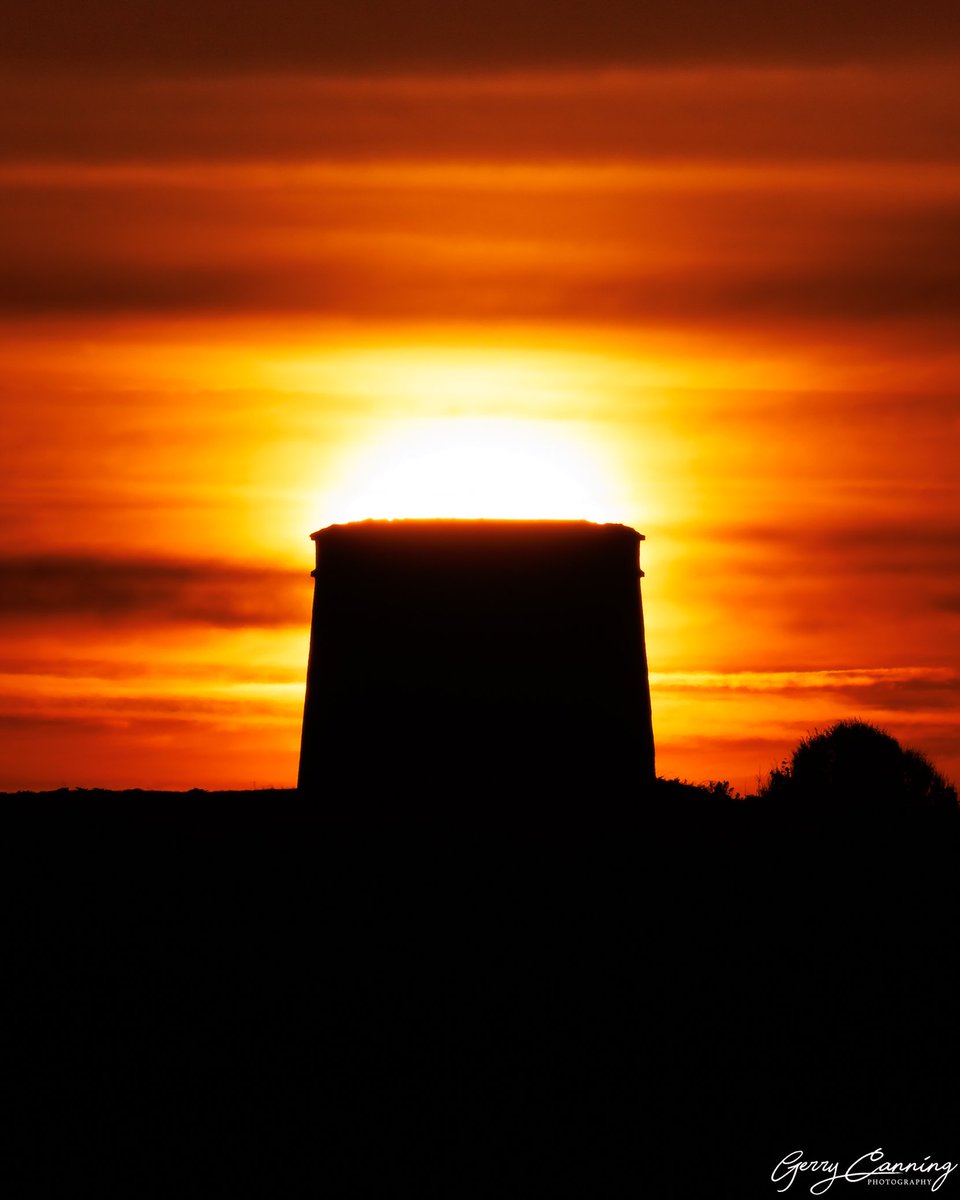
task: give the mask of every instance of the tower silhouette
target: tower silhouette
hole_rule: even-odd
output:
[[[580,521],[404,520],[332,525],[311,535],[316,545],[315,587],[298,786],[346,815],[360,806],[405,810],[410,804],[455,805],[464,798],[491,803],[557,805],[588,792],[600,802],[628,801],[652,785],[655,771],[638,556],[641,535],[627,526]]]

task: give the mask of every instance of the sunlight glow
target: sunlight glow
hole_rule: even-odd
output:
[[[478,418],[450,418],[397,423],[375,442],[359,448],[346,462],[336,483],[322,498],[320,506],[323,525],[374,518],[385,519],[443,517],[466,518],[583,519],[599,522],[619,520],[615,480],[598,447],[577,427],[577,434],[558,423]]]

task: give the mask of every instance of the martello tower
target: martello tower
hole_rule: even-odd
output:
[[[585,790],[605,800],[641,795],[654,781],[654,752],[640,587],[639,532],[621,525],[581,521],[405,520],[330,526],[311,535],[316,545],[315,587],[298,787],[347,814],[357,803],[404,809],[411,800],[454,805],[464,795],[511,804],[556,803]]]

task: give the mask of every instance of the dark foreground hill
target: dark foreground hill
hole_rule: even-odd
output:
[[[957,1158],[958,829],[952,813],[921,813],[882,823],[738,803],[718,793],[661,782],[652,802],[615,809],[593,794],[566,796],[562,805],[504,793],[486,806],[451,795],[443,812],[408,814],[400,796],[390,816],[340,799],[336,816],[290,792],[174,794],[73,792],[3,798],[4,959],[13,1008],[6,1025],[6,1092],[13,1103],[16,1150],[3,1169],[23,1175],[12,1195],[37,1195],[58,1175],[57,1195],[230,1195],[241,1185],[258,1195],[506,1197],[756,1197],[776,1195],[770,1172],[789,1153],[850,1161],[879,1147],[900,1159]]]

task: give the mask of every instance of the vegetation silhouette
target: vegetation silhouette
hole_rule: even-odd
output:
[[[807,738],[764,795],[742,800],[723,782],[700,785],[662,778],[615,813],[581,780],[570,781],[560,822],[542,805],[536,822],[517,822],[497,798],[486,821],[467,803],[441,822],[395,805],[389,821],[351,822],[299,791],[169,794],[74,791],[11,798],[3,805],[2,876],[11,887],[3,943],[16,1038],[6,1064],[8,1087],[16,1088],[31,1182],[62,1166],[57,1195],[93,1179],[101,1196],[141,1194],[145,1162],[160,1194],[179,1194],[186,1169],[195,1188],[220,1194],[226,1181],[268,1194],[321,1191],[337,1200],[406,1192],[480,1200],[576,1194],[631,1198],[638,1190],[674,1200],[770,1195],[769,1171],[790,1150],[853,1159],[880,1144],[902,1156],[947,1155],[956,1130],[957,1097],[940,1086],[960,1069],[960,1032],[955,1017],[958,973],[957,808],[911,800],[878,825],[844,797],[877,777],[869,748],[903,763],[880,731],[856,730],[854,754],[844,731]],[[832,746],[831,804],[815,800],[801,820],[796,780],[816,790],[804,762],[808,742],[815,757]],[[416,785],[416,774],[395,778],[399,801]]]
[[[476,595],[475,554],[453,582],[433,564],[421,581],[405,585],[399,639],[381,586],[391,581],[334,534],[324,543],[330,558],[349,550],[348,584],[323,604],[312,667],[334,663],[335,698],[316,676],[299,790],[111,793],[92,789],[6,797],[0,877],[11,885],[11,902],[0,908],[15,1035],[4,1071],[15,1090],[27,1186],[12,1195],[322,1194],[336,1200],[397,1195],[534,1200],[554,1196],[749,1199],[773,1194],[770,1172],[787,1152],[852,1161],[880,1144],[900,1157],[948,1156],[960,1111],[938,1084],[960,1073],[957,794],[924,757],[863,722],[841,722],[802,741],[755,797],[741,798],[725,783],[655,779],[642,638],[633,638],[634,667],[623,678],[610,668],[617,630],[638,617],[633,531],[609,534],[620,600],[605,612],[578,569],[567,576],[584,657],[564,679],[541,671],[571,611],[554,609],[549,635],[524,644],[524,622],[545,610],[531,568],[520,590],[523,618],[502,607],[495,636],[449,680],[444,649],[465,645],[449,597],[468,599],[471,626],[501,585]],[[602,688],[611,677],[623,695],[606,721],[605,697],[590,695],[587,713],[558,684]],[[407,684],[424,660],[437,689],[417,696]],[[384,646],[394,669],[385,681],[370,646]],[[640,712],[635,738],[623,736],[624,713]],[[515,543],[512,561],[523,567],[531,543]],[[360,647],[361,672],[336,637]],[[600,627],[600,669],[587,631]],[[515,651],[528,674],[505,671]],[[487,681],[477,704],[469,680]]]
[[[957,791],[921,751],[902,747],[887,731],[859,719],[841,720],[802,739],[789,758],[772,771],[758,793],[763,803],[799,807],[812,815],[857,816],[883,814],[889,818],[919,809],[930,812],[957,813]]]

